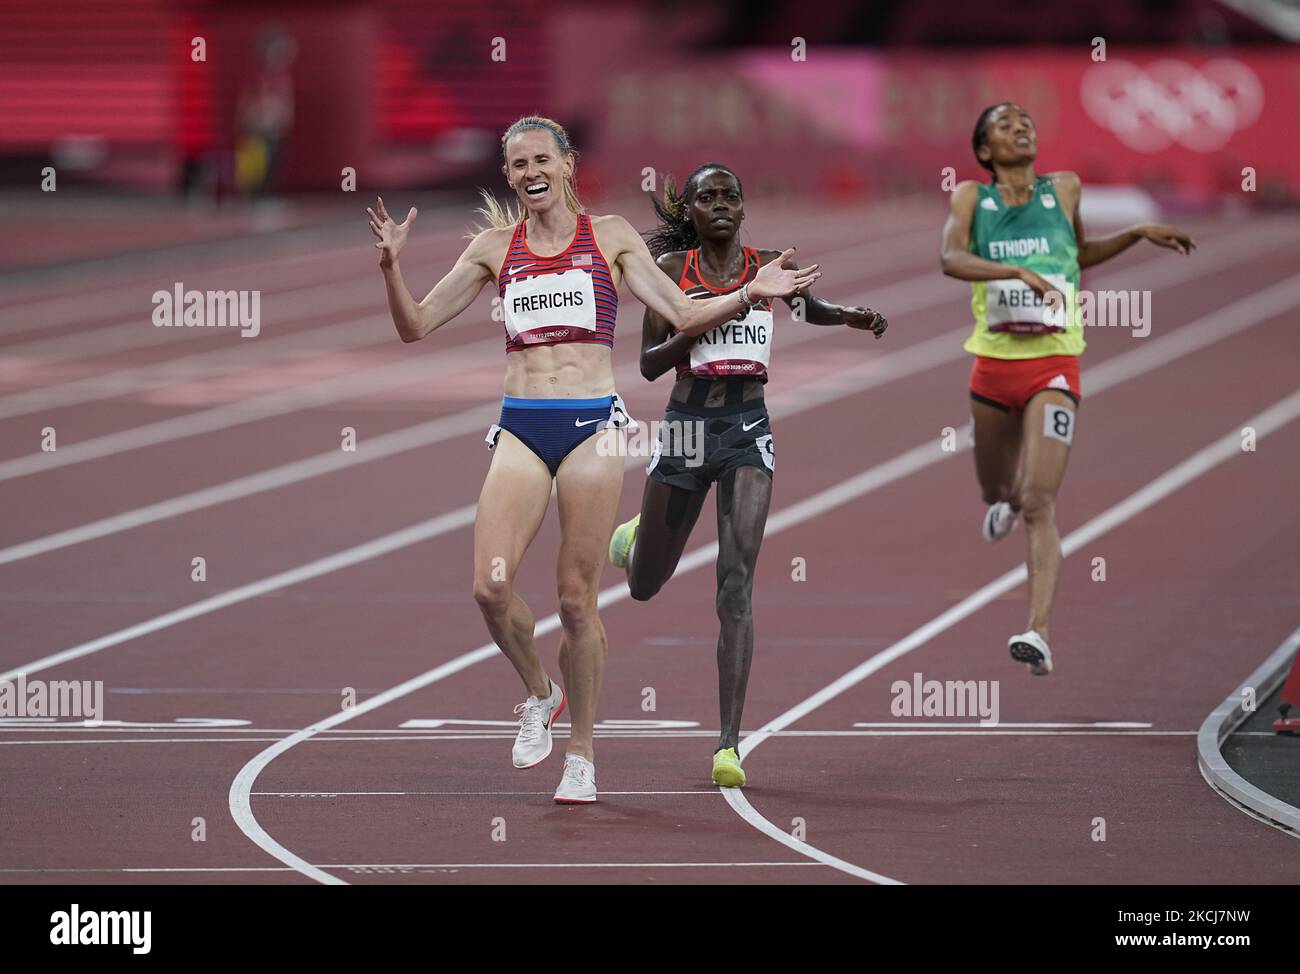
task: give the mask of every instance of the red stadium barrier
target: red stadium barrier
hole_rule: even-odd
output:
[[[1132,49],[1113,42],[1099,63],[1090,46],[893,52],[812,46],[801,61],[789,47],[699,51],[679,42],[646,43],[672,29],[650,10],[627,4],[546,7],[534,0],[511,3],[507,13],[471,0],[345,0],[323,5],[294,0],[116,0],[110,12],[97,0],[8,0],[0,15],[0,154],[32,157],[70,146],[90,179],[176,185],[179,170],[199,157],[233,153],[236,97],[255,69],[255,42],[266,26],[279,25],[297,40],[294,123],[283,144],[282,189],[335,188],[343,165],[355,166],[371,185],[431,184],[454,176],[495,179],[495,134],[517,115],[541,111],[564,121],[585,153],[579,179],[589,198],[637,190],[646,169],[686,171],[708,158],[743,164],[747,184],[762,192],[811,191],[850,199],[938,189],[942,170],[983,178],[969,147],[971,125],[982,107],[1006,99],[1017,100],[1035,116],[1043,143],[1038,169],[1075,168],[1087,183],[1135,183],[1180,202],[1197,203],[1230,193],[1244,200],[1300,198],[1300,157],[1293,139],[1300,107],[1293,48],[1269,47]],[[206,36],[209,60],[200,66],[188,60],[189,36]]]
[[[1112,47],[1105,62],[1093,62],[1086,47],[1077,50],[1023,49],[937,55],[811,51],[803,63],[783,51],[712,54],[706,59],[639,57],[636,70],[618,70],[560,108],[561,118],[587,117],[592,123],[588,162],[604,180],[632,181],[646,164],[683,171],[708,158],[742,160],[749,178],[844,195],[936,189],[946,166],[960,177],[986,177],[972,156],[969,136],[980,109],[1004,99],[1020,102],[1038,122],[1042,147],[1039,171],[1064,168],[1077,170],[1086,183],[1134,183],[1193,204],[1229,192],[1250,199],[1300,198],[1300,153],[1295,152],[1294,133],[1300,105],[1291,50],[1123,50]],[[580,66],[558,65],[557,97],[574,89]],[[1255,191],[1242,192],[1252,171]]]
[[[1280,709],[1282,716],[1274,722],[1273,729],[1279,733],[1300,733],[1300,717],[1292,717],[1289,712],[1293,706],[1300,706],[1300,653],[1293,661],[1290,673],[1280,692],[1280,698],[1282,702]]]

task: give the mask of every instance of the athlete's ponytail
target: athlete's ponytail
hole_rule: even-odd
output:
[[[698,233],[688,213],[688,207],[696,192],[699,180],[706,173],[719,171],[734,177],[743,199],[743,188],[738,177],[729,167],[714,163],[708,163],[699,167],[688,176],[681,192],[677,192],[671,174],[664,177],[662,200],[651,196],[651,203],[660,221],[659,225],[643,235],[651,253],[656,259],[666,253],[696,249],[700,244]]]
[[[540,116],[525,116],[518,119],[507,128],[501,138],[501,149],[503,165],[506,161],[506,146],[509,139],[516,134],[526,130],[537,129],[549,132],[553,137],[560,155],[571,158],[576,168],[578,153],[572,146],[567,131],[555,120]],[[492,227],[507,228],[515,225],[524,219],[525,213],[517,198],[504,204],[500,203],[489,190],[479,189],[485,206],[475,211],[487,220],[489,227],[477,227],[476,232]],[[576,193],[572,178],[565,178],[563,192],[564,203],[572,213],[582,213],[584,208]]]

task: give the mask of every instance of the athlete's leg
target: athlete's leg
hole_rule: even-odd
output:
[[[647,477],[642,500],[641,515],[633,548],[627,564],[628,581],[632,598],[642,601],[652,598],[673,575],[707,495],[708,490],[691,490],[669,485]]]
[[[1049,618],[1062,562],[1059,533],[1055,521],[1055,500],[1066,469],[1074,430],[1076,407],[1072,399],[1061,391],[1047,390],[1032,396],[1023,414],[1024,458],[1015,502],[1024,519],[1028,535],[1029,628],[1048,638]]]
[[[545,463],[508,431],[501,431],[476,509],[474,561],[474,594],[493,640],[519,673],[529,695],[545,698],[551,693],[548,678],[536,652],[533,639],[534,616],[512,587],[520,560],[539,529],[549,502],[551,478]]]
[[[753,647],[752,589],[755,567],[769,511],[772,479],[767,473],[754,466],[744,466],[725,476],[734,477],[729,509],[724,510],[724,485],[719,486],[718,516],[719,554],[717,565],[717,610],[720,626],[717,654],[721,732],[717,749],[737,747]]]
[[[597,449],[602,437],[623,437],[622,430],[610,429],[591,437],[574,449],[560,465],[556,479],[562,541],[557,566],[557,584],[563,635],[561,645],[572,726],[568,752],[593,759],[592,734],[608,643],[596,607],[601,573],[621,491],[624,465],[622,449]]]
[[[1016,510],[1015,490],[1022,443],[1022,425],[1020,417],[994,405],[971,398],[971,410],[974,427],[974,447],[976,471],[984,503],[992,504],[1007,500]]]

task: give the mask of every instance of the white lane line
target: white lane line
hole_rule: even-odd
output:
[[[28,415],[50,408],[60,408],[139,390],[160,388],[181,380],[175,377],[175,363],[192,364],[192,360],[203,360],[203,364],[217,363],[223,373],[241,367],[249,354],[264,354],[266,346],[289,342],[299,342],[315,333],[317,338],[342,334],[346,340],[335,350],[342,351],[354,346],[377,345],[382,341],[382,333],[376,331],[381,326],[390,326],[390,318],[386,315],[369,315],[358,320],[270,339],[259,344],[255,350],[243,344],[223,349],[204,350],[164,362],[71,381],[0,398],[0,418]],[[119,443],[110,451],[138,449],[133,443],[143,446],[153,445],[231,425],[222,423],[220,410],[269,408],[269,415],[282,415],[281,401],[295,402],[295,390],[330,389],[329,382],[342,382],[346,376],[336,376],[272,394],[272,398],[260,397],[249,399],[151,424],[106,435],[110,444]],[[338,298],[329,287],[308,286],[276,295],[277,303],[299,294],[303,297],[296,298],[290,322],[308,319],[317,312],[338,312]],[[29,460],[35,472],[106,456],[102,451],[90,451],[93,439],[74,444],[84,455],[75,455],[61,463],[41,463],[44,454],[32,454],[16,460]],[[452,346],[450,350],[462,355],[474,352],[486,356],[499,348],[499,339],[485,339],[472,345]],[[400,369],[391,380],[377,382],[377,390],[403,384],[410,362],[404,362],[384,367]],[[0,481],[14,475],[12,471],[25,471],[26,466],[8,467],[11,461],[0,465]],[[202,417],[211,415],[208,421],[198,421],[194,433],[180,433],[189,426],[185,423],[189,416]],[[894,286],[909,285],[914,291],[930,274],[919,274]],[[202,329],[166,329],[163,338],[192,334]],[[856,247],[842,247],[827,254],[832,257],[839,252],[853,252]],[[0,349],[0,372],[5,368],[5,349]],[[434,362],[441,363],[447,352],[442,352]],[[17,363],[24,363],[30,356],[18,356]],[[351,286],[340,294],[356,294]],[[415,381],[428,376],[420,375],[408,381]],[[300,302],[308,302],[308,307],[299,307]],[[632,369],[627,369],[628,377],[633,375]],[[154,335],[153,344],[160,340]],[[351,387],[343,382],[344,390]],[[812,329],[819,333],[824,329]]]
[[[292,569],[261,579],[70,648],[0,673],[0,682],[14,680],[22,673],[30,674],[96,653],[102,650],[283,588],[376,558],[454,529],[472,524],[476,505],[471,504]]]
[[[371,326],[381,320],[375,316],[260,340],[255,348],[246,343],[229,347],[202,350],[175,356],[165,361],[104,372],[0,396],[0,420],[96,401],[125,396],[197,381],[205,382],[245,370],[292,370],[316,357],[372,345],[391,345],[391,335],[376,332]],[[267,358],[283,351],[288,354]]]
[[[575,869],[668,868],[771,867],[783,866],[800,867],[819,866],[818,862],[793,861],[650,862],[538,863],[433,863],[411,864],[329,864],[323,868],[355,871],[424,870],[569,868]],[[127,874],[152,873],[258,873],[292,872],[287,866],[274,867],[115,867],[0,868],[0,874],[120,873]]]
[[[38,328],[93,323],[107,315],[125,315],[141,308],[137,319],[148,322],[152,309],[150,297],[158,288],[167,289],[180,277],[187,289],[206,289],[219,279],[223,285],[219,290],[236,289],[234,279],[251,272],[279,282],[289,277],[282,272],[273,276],[267,273],[278,264],[309,264],[302,278],[306,283],[279,290],[262,288],[264,298],[278,301],[289,298],[316,314],[337,306],[338,298],[330,286],[335,286],[342,297],[375,280],[372,268],[357,264],[357,257],[364,251],[365,241],[360,246],[353,244],[321,250],[314,249],[271,255],[262,260],[230,265],[179,266],[157,269],[147,277],[110,287],[93,287],[74,294],[59,293],[19,302],[9,302],[0,297],[0,337],[22,332],[8,325],[38,320]],[[460,235],[449,231],[421,238],[420,246],[429,248],[428,264],[435,267],[444,259],[454,259],[464,245]],[[319,231],[313,230],[302,235],[308,247],[319,243]],[[319,303],[309,303],[318,292],[324,300]],[[348,276],[340,280],[340,269]],[[339,266],[328,266],[337,260]]]
[[[55,452],[31,454],[0,462],[0,483],[73,465],[277,417],[372,394],[403,385],[428,382],[481,362],[484,355],[498,343],[489,339],[466,345],[457,346],[434,358],[421,356],[393,364],[369,364],[347,373],[236,401],[60,446]]]
[[[469,504],[455,510],[285,572],[270,576],[96,639],[0,673],[0,681],[16,678],[21,673],[35,673],[220,609],[361,562],[472,524],[476,505]],[[854,390],[871,387],[929,367],[940,352],[939,342],[931,340],[890,355],[893,365],[877,364],[859,378]],[[443,438],[470,425],[481,431],[496,415],[496,406],[485,406],[432,422],[441,425],[437,435]],[[823,390],[810,391],[805,399],[788,403],[781,415],[791,415],[824,403]],[[26,556],[11,549],[0,550],[0,564]],[[639,466],[643,458],[628,456],[626,467]],[[928,443],[920,452],[928,456],[938,452]],[[16,548],[30,550],[33,541]],[[331,458],[343,455],[341,451],[331,451]],[[395,448],[396,440],[389,440],[386,447]]]
[[[310,739],[322,731],[327,731],[336,724],[341,723],[381,706],[453,674],[464,668],[493,657],[497,652],[495,645],[489,644],[421,675],[369,700],[349,711],[343,711],[277,742],[246,764],[231,784],[229,800],[231,813],[245,834],[271,854],[280,860],[322,883],[338,883],[343,881],[317,868],[283,847],[268,835],[252,815],[249,792],[256,777],[262,769],[282,753],[301,741]],[[768,531],[775,532],[787,528],[819,514],[824,510],[880,486],[937,461],[947,455],[936,449],[934,443],[927,443],[897,458],[853,479],[854,490],[846,490],[843,484],[814,496],[820,498],[820,503],[801,502],[793,512],[791,508],[780,512],[768,521]],[[195,606],[152,620],[156,625],[150,631],[180,622],[195,615],[203,614],[203,611],[213,611],[234,601],[242,601],[242,599],[230,599],[231,593],[204,601],[212,605],[202,611],[194,612]],[[754,819],[748,819],[755,827],[791,848],[796,848],[805,855],[815,848],[792,838],[754,812]],[[815,850],[814,858],[826,862],[862,879],[870,879],[874,882],[887,882],[888,878],[857,867],[831,856],[821,850]],[[712,562],[716,554],[716,541],[685,556],[679,568],[679,572],[688,572]],[[1102,389],[1116,381],[1121,381],[1126,377],[1124,359],[1129,355],[1142,355],[1149,354],[1149,348],[1119,356],[1108,364],[1112,365],[1112,375],[1117,376],[1113,381],[1100,383]],[[623,584],[601,592],[601,605],[606,606],[627,597],[627,585]],[[558,616],[552,615],[538,623],[537,635],[543,635],[558,627],[559,621]],[[77,653],[83,655],[103,649],[104,645],[96,645],[100,640],[75,649],[86,651]],[[1185,354],[1196,347],[1201,347],[1200,343],[1183,340],[1177,346],[1184,350],[1178,354]],[[33,672],[39,667],[29,665],[14,671],[12,675],[0,675],[0,679],[8,679],[22,671]],[[1161,342],[1174,342],[1185,329],[1180,329],[1174,335],[1151,344],[1154,346],[1161,345]],[[128,636],[117,639],[117,643],[144,633],[133,633],[128,629],[122,633],[132,633]],[[1097,382],[1093,382],[1091,396],[1099,391]],[[284,581],[273,588],[278,588],[284,584],[294,584],[294,581]],[[304,577],[315,577],[316,573],[325,573],[324,569]],[[1260,293],[1250,300],[1259,300],[1264,293]],[[335,567],[343,567],[341,563],[327,569],[332,572]],[[281,575],[294,576],[296,572],[288,572]],[[1169,356],[1161,355],[1162,360],[1169,361]],[[745,743],[752,747],[751,739],[747,739]],[[1222,337],[1226,334],[1222,329],[1218,334]],[[403,544],[413,544],[413,540],[403,542]],[[375,553],[368,557],[378,557]],[[157,624],[163,620],[167,621],[163,624]],[[115,641],[106,645],[116,645]],[[1219,320],[1223,321],[1223,316],[1219,316]],[[340,558],[336,554],[334,559]],[[58,662],[65,662],[64,658]],[[169,616],[175,617],[169,620]]]
[[[403,864],[381,865],[327,865],[323,868],[357,870],[374,869],[378,870],[395,869],[491,869],[498,868],[509,869],[556,868],[574,869],[597,868],[703,868],[749,866],[757,867],[780,866],[814,866],[819,864],[800,861],[724,861],[720,862],[606,862],[600,863],[578,862],[550,863],[485,863]]]
[[[986,725],[975,722],[896,722],[856,722],[852,725],[856,728],[920,728],[933,729],[937,726],[957,728],[976,728],[983,729],[990,726],[1003,729],[1016,728],[1063,729],[1070,728],[1101,728],[1132,729],[1151,728],[1153,724],[1142,722],[1102,721],[1088,722],[1034,722],[1020,723],[999,721],[996,725]]]
[[[477,796],[552,796],[554,790],[538,791],[449,791],[300,791],[278,792],[253,792],[253,796],[266,797],[380,797]],[[649,796],[718,795],[717,790],[675,791],[611,791],[601,790],[600,796]]]
[[[420,356],[395,363],[370,365],[354,371],[145,424],[66,445],[53,452],[40,452],[0,461],[0,482],[37,474],[68,466],[339,402],[403,385],[433,381],[439,376],[481,364],[500,346],[500,339],[494,338],[452,347],[434,356]],[[934,276],[926,273],[872,293],[872,300],[895,300],[901,314],[914,309],[902,306],[907,300],[916,308],[928,308],[943,302],[921,286]],[[832,329],[810,326],[799,329],[781,344],[786,347],[831,333]],[[640,374],[636,368],[628,365],[616,370],[616,384],[628,383]],[[947,359],[957,359],[964,353],[950,341],[944,348]],[[499,407],[497,402],[456,414],[455,418]],[[386,320],[388,316],[374,316],[357,323],[359,329]],[[850,304],[866,300],[866,291],[850,296]]]
[[[33,673],[289,585],[373,558],[440,533],[446,523],[461,526],[472,522],[473,504],[464,508],[286,572],[256,582],[0,674],[0,680],[16,678],[19,673]],[[323,882],[337,882],[284,848],[261,829],[250,811],[247,793],[260,770],[274,758],[303,740],[496,655],[495,644],[488,644],[373,697],[349,711],[339,712],[298,732],[255,756],[231,784],[230,803],[232,813],[246,834],[274,856]],[[967,446],[959,436],[959,451],[944,454],[931,439],[899,456],[778,512],[768,520],[767,533],[776,533],[958,453]],[[1129,377],[1124,373],[1128,356],[1157,354],[1164,363],[1247,326],[1243,305],[1256,308],[1255,314],[1265,314],[1270,306],[1264,300],[1274,287],[1230,305],[1212,317],[1220,326],[1201,342],[1180,338],[1190,325],[1137,351],[1121,354],[1090,373],[1089,396]],[[677,572],[685,573],[708,564],[716,558],[716,541],[683,556]],[[625,583],[603,590],[598,601],[602,607],[621,601],[629,595]],[[558,614],[538,621],[536,633],[541,636],[559,627]],[[1284,283],[1300,283],[1299,275]],[[1238,329],[1231,328],[1235,313]]]
[[[490,403],[364,440],[355,453],[332,449],[307,458],[0,549],[0,566],[235,500],[399,454],[470,433],[481,433],[498,418],[500,403]],[[802,386],[793,393],[770,397],[769,407],[776,417],[784,418],[964,357],[959,340],[969,331],[963,327],[831,374],[815,386]],[[829,330],[809,327],[785,342],[787,346],[811,339]],[[616,372],[620,380],[630,380],[633,369],[624,367]],[[639,465],[641,458],[629,458],[628,467]]]
[[[60,549],[291,484],[397,454],[446,439],[445,429],[454,429],[452,436],[474,431],[476,423],[491,423],[498,405],[493,403],[366,440],[363,449],[351,454],[334,449],[304,459],[0,549],[0,565]],[[824,377],[817,385],[800,388],[798,405],[788,406],[774,396],[771,405],[775,416],[786,416],[927,368],[965,357],[959,341],[970,329],[963,327]],[[913,288],[919,277],[876,292],[861,292],[846,299],[847,304],[870,300],[898,315],[935,306],[944,301],[917,301],[917,294],[931,294],[929,287]],[[1123,273],[1141,272],[1149,286],[1165,284],[1177,265],[1160,265],[1153,259],[1126,269]],[[811,327],[797,330],[781,344],[786,347],[830,333],[831,329]],[[617,371],[619,383],[625,382],[632,372],[631,368]]]
[[[362,438],[354,454],[335,448],[313,456],[80,525],[0,549],[0,566],[116,534],[296,483],[427,446],[476,431],[483,432],[499,417],[500,405],[485,405],[373,437]]]
[[[1222,745],[1251,714],[1243,708],[1243,691],[1250,688],[1258,701],[1266,700],[1285,681],[1300,644],[1300,628],[1296,628],[1218,707],[1207,716],[1198,732],[1198,767],[1204,780],[1230,804],[1249,815],[1293,837],[1300,837],[1300,809],[1252,784],[1231,767],[1221,752]]]
[[[1256,430],[1257,441],[1280,429],[1300,416],[1300,389],[1186,459],[1133,494],[1085,523],[1062,540],[1062,553],[1064,558],[1158,503],[1166,497],[1234,457],[1250,456],[1241,451],[1241,427],[1250,426]],[[1007,572],[886,649],[869,658],[817,692],[770,721],[740,742],[743,759],[775,732],[779,732],[850,689],[885,666],[920,647],[1026,580],[1024,564]],[[769,836],[776,828],[755,810],[738,789],[729,789],[725,796],[735,812]],[[842,868],[828,858],[820,860]]]
[[[367,439],[359,450],[351,454],[335,449],[260,472],[0,549],[0,565],[39,555],[306,480],[384,458],[477,430],[496,419],[497,404],[493,403]],[[970,329],[963,327],[823,377],[815,386],[801,386],[794,403],[782,403],[782,397],[773,397],[770,407],[777,418],[793,415],[845,395],[861,392],[880,384],[965,357],[959,341]],[[845,300],[850,303],[872,300],[896,315],[936,305],[932,302],[918,302],[915,295],[897,287],[872,294],[859,293]],[[829,333],[830,329],[801,328],[781,344],[785,347]],[[1149,270],[1144,262],[1126,272],[1142,271],[1147,279],[1157,278],[1156,284],[1166,283],[1159,275],[1160,267]],[[632,374],[629,369],[617,372],[620,383]]]
[[[1033,730],[1001,731],[992,729],[983,731],[969,730],[887,730],[831,731],[785,730],[767,736],[795,738],[900,737],[1196,737],[1197,731],[1114,730],[1072,731]],[[195,736],[171,738],[44,738],[28,740],[0,740],[0,746],[123,745],[146,744],[183,744],[268,743],[280,740],[280,736],[250,736],[241,737],[211,737]],[[368,734],[364,732],[332,731],[315,735],[300,743],[320,744],[341,743],[477,742],[513,740],[514,735],[461,733],[396,736],[390,733]],[[693,732],[596,733],[601,741],[638,739],[693,741],[718,738],[718,732]],[[1241,736],[1274,737],[1271,733],[1249,732]],[[293,731],[272,732],[266,734],[287,734]],[[742,740],[754,732],[742,732]],[[562,740],[569,735],[556,735]]]
[[[26,367],[34,359],[45,362],[83,359],[91,356],[112,353],[156,344],[155,330],[148,320],[148,312],[143,310],[139,318],[74,334],[57,335],[0,347],[0,376],[9,370]],[[1278,223],[1228,235],[1213,242],[1221,267],[1224,261],[1235,263],[1259,252],[1275,249],[1280,241],[1290,238],[1288,224]],[[292,291],[270,292],[268,299],[278,302]],[[1159,262],[1153,258],[1124,269],[1131,271]],[[84,306],[87,295],[79,295],[69,299],[76,306]],[[185,335],[204,335],[206,329],[181,329]],[[1202,242],[1202,254],[1216,257],[1208,250],[1211,242]],[[327,311],[337,310],[336,304],[326,306]],[[143,293],[144,284],[132,287]],[[1147,287],[1161,286],[1158,280]],[[313,286],[294,290],[311,291]],[[144,307],[148,307],[147,300],[140,298]],[[882,309],[886,303],[876,301]],[[435,265],[438,258],[430,258]],[[300,320],[298,315],[290,321]]]
[[[76,867],[0,868],[0,874],[76,874],[80,873],[95,874],[168,873],[265,873],[293,872],[287,867],[279,867]]]
[[[229,795],[231,813],[241,830],[268,853],[319,881],[332,884],[342,881],[321,871],[277,842],[262,828],[252,813],[249,794],[258,775],[271,761],[300,742],[443,679],[481,661],[494,658],[499,650],[491,642],[377,695],[348,711],[336,713],[307,727],[262,751],[246,764],[232,782]],[[957,453],[944,453],[930,440],[841,484],[821,492],[769,518],[766,533],[776,533]],[[710,563],[716,559],[717,545],[714,541],[682,556],[677,572],[683,574]],[[626,582],[602,591],[597,602],[601,609],[629,597]],[[535,635],[544,635],[560,627],[557,613],[536,622]],[[788,840],[821,856],[828,855],[772,827],[777,834],[772,837],[786,845]],[[1145,349],[1110,359],[1112,373],[1122,377],[1126,355],[1146,355]],[[1165,363],[1200,346],[1184,340],[1164,358]],[[1110,381],[1093,381],[1091,396],[1123,379],[1118,377]],[[1179,340],[1180,331],[1150,344],[1159,347]],[[877,881],[888,880],[862,871],[853,874]],[[1242,305],[1239,301],[1222,312],[1219,319],[1230,318],[1229,309]],[[835,859],[836,868],[850,864]],[[1258,300],[1262,292],[1247,300]],[[1220,338],[1230,332],[1219,331]],[[767,831],[755,821],[755,827]],[[1290,282],[1300,281],[1300,274]]]
[[[282,332],[285,339],[309,340],[311,335],[322,335],[340,325],[284,331],[300,322],[351,311],[372,312],[375,306],[373,301],[363,305],[355,303],[357,292],[355,285],[333,286],[314,284],[286,290],[264,291],[261,312],[263,328],[257,339],[247,340],[230,333],[221,346],[204,343],[202,339],[214,339],[221,329],[204,328],[157,328],[151,321],[153,307],[151,296],[156,287],[140,288],[136,296],[137,314],[117,323],[51,335],[43,334],[44,329],[33,333],[42,336],[0,346],[0,378],[7,378],[9,374],[58,362],[81,361],[103,355],[142,348],[208,344],[208,353],[217,354],[231,347],[259,346]],[[363,321],[382,321],[388,329],[392,327],[390,317],[367,314]],[[340,298],[350,296],[355,300],[352,305],[340,305]],[[169,290],[171,284],[164,284],[162,290]],[[61,327],[63,321],[49,327]]]
[[[391,318],[386,314],[373,314],[327,326],[286,333],[263,335],[253,346],[245,342],[175,356],[163,362],[117,370],[0,396],[0,419],[8,418],[166,387],[190,381],[205,381],[247,368],[290,368],[319,354],[341,352],[370,345],[392,344]],[[275,320],[278,327],[310,319],[323,313],[338,314],[346,310],[362,314],[374,308],[374,301],[340,308],[339,299],[356,296],[356,282],[340,286],[307,286],[268,295],[268,318],[275,313],[275,305],[293,300],[293,317]],[[846,259],[862,248],[856,245],[833,249],[826,254],[831,259]],[[277,362],[266,362],[266,356],[283,348],[290,353]],[[173,328],[156,337],[154,345],[179,336]],[[500,342],[478,342],[475,347],[486,352],[496,350]],[[919,275],[885,290],[892,291],[902,285],[918,285],[923,278]],[[916,254],[903,253],[901,264],[916,264]],[[0,373],[4,368],[9,348],[0,347]],[[872,263],[869,273],[872,277],[882,274],[882,267]],[[181,329],[180,334],[191,335],[203,329]],[[461,317],[462,328],[470,323]],[[18,358],[29,361],[28,354]]]
[[[304,228],[278,240],[274,251],[257,260],[234,264],[194,264],[195,252],[188,249],[180,255],[184,261],[112,286],[88,286],[74,293],[39,294],[16,297],[6,293],[10,284],[0,279],[0,334],[10,334],[11,319],[37,317],[54,325],[82,324],[106,313],[123,314],[134,308],[142,291],[151,294],[160,278],[180,276],[196,278],[195,288],[212,283],[215,277],[231,286],[229,279],[247,273],[264,273],[278,266],[306,266],[305,281],[338,281],[340,272],[348,274],[351,287],[364,286],[367,281],[377,280],[372,268],[357,263],[358,255],[365,252],[369,238],[362,234],[353,242],[320,250],[312,246],[286,250],[286,246],[300,236],[309,245],[318,244],[321,233],[334,234],[347,231],[343,224],[330,223]],[[436,275],[443,260],[453,260],[464,247],[463,229],[428,231],[420,236],[419,244],[429,252],[419,260],[419,274]],[[934,239],[934,226],[912,228],[912,218],[885,217],[896,228],[870,241],[876,246],[887,242],[893,249],[915,240]],[[848,247],[861,240],[860,222],[848,219],[839,224],[819,220],[814,229],[828,229],[835,235],[825,246]],[[463,223],[467,214],[461,208],[442,208],[427,217],[433,226]],[[138,252],[110,257],[76,261],[78,271],[98,262],[136,264],[143,258]],[[634,197],[610,201],[610,213],[642,207],[645,201]],[[230,237],[213,243],[235,247],[260,238],[255,234],[245,237]],[[274,280],[287,280],[286,270],[279,270]],[[1271,225],[1264,220],[1259,226],[1264,230]],[[73,282],[72,287],[82,286],[85,282]]]

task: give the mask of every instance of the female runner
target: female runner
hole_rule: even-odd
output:
[[[741,245],[739,229],[746,215],[740,179],[728,167],[707,163],[688,176],[680,196],[666,180],[663,202],[653,201],[662,224],[647,236],[659,268],[691,299],[710,299],[748,289],[751,300],[733,319],[704,333],[681,330],[651,307],[644,313],[641,371],[651,381],[675,366],[677,377],[648,471],[640,514],[617,528],[610,542],[610,562],[627,570],[632,598],[650,600],[672,576],[712,484],[718,482],[717,612],[721,627],[717,648],[721,734],[713,759],[712,781],[720,786],[739,787],[747,783],[738,752],[740,725],[753,646],[752,603],[753,574],[767,518],[774,464],[773,440],[763,397],[773,338],[771,300],[755,298],[751,286],[761,266],[786,255]],[[842,324],[883,334],[888,321],[868,308],[836,306],[815,297],[805,288],[797,292],[807,321],[819,325]]]
[[[572,731],[556,802],[585,803],[596,801],[592,733],[607,644],[596,604],[605,546],[613,523],[624,471],[618,443],[599,450],[597,432],[619,437],[630,422],[614,389],[611,359],[619,282],[625,280],[634,296],[689,335],[699,334],[735,315],[742,304],[792,293],[819,277],[815,265],[800,271],[780,267],[792,250],[779,255],[753,277],[746,296],[724,295],[702,303],[689,300],[657,270],[644,242],[627,221],[618,215],[586,215],[572,187],[577,156],[564,129],[553,120],[529,115],[513,123],[502,136],[503,172],[520,208],[502,208],[485,192],[490,228],[477,234],[448,274],[418,303],[404,283],[398,259],[417,212],[413,207],[402,224],[395,224],[380,201],[369,213],[394,322],[404,342],[421,340],[466,309],[488,282],[495,282],[504,309],[507,357],[503,409],[487,440],[495,449],[476,512],[474,594],[493,639],[514,666],[527,691],[512,759],[518,768],[535,766],[551,752],[551,724],[567,703],[564,693],[548,676],[534,646],[534,614],[512,589],[517,567],[543,521],[555,481],[562,539],[556,570],[562,637],[558,665],[572,704]]]
[[[1010,654],[1037,675],[1050,674],[1053,664],[1048,642],[1050,614],[1062,559],[1054,514],[1056,497],[1065,471],[1081,396],[1077,356],[1085,349],[1078,299],[1080,269],[1101,263],[1143,239],[1186,255],[1196,246],[1187,234],[1168,226],[1138,225],[1101,239],[1086,239],[1079,213],[1081,182],[1073,171],[1035,176],[1036,132],[1032,120],[1018,104],[1002,103],[982,111],[971,140],[978,163],[994,174],[989,184],[963,180],[951,195],[951,211],[943,231],[941,259],[945,275],[972,282],[973,334],[964,347],[976,356],[970,381],[977,475],[988,510],[983,520],[983,536],[991,542],[1005,537],[1023,515],[1028,536],[1029,617],[1027,631],[1009,638]]]

